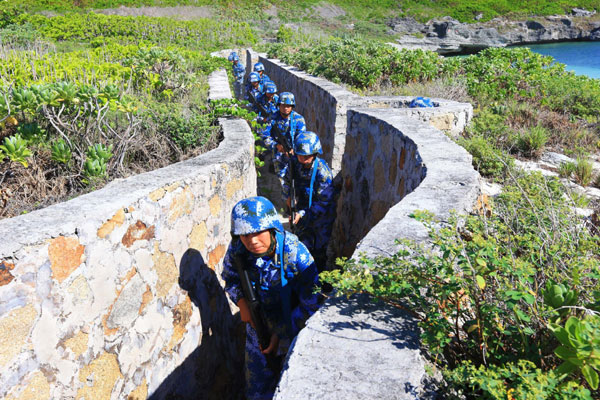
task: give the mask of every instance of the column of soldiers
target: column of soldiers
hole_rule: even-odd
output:
[[[286,205],[292,232],[284,230],[274,205],[267,198],[258,196],[242,200],[234,206],[231,216],[232,241],[225,256],[222,277],[225,282],[225,289],[232,301],[238,305],[242,321],[246,323],[246,399],[271,399],[278,381],[283,359],[291,342],[323,301],[325,288],[319,281],[319,273],[326,268],[327,258],[326,253],[335,216],[335,195],[332,172],[325,160],[321,159],[322,148],[318,135],[306,129],[305,118],[294,110],[296,103],[295,96],[289,92],[277,93],[277,87],[264,72],[264,65],[256,62],[246,84],[245,99],[249,101],[248,107],[258,113],[257,120],[266,126],[259,134],[265,147],[272,152],[274,167],[282,186],[282,195]],[[239,58],[234,53],[230,56],[237,85],[240,75]],[[320,288],[321,294],[314,290]]]

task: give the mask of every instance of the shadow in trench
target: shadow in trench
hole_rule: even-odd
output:
[[[201,314],[202,338],[198,346],[161,384],[149,398],[153,400],[184,400],[188,399],[229,400],[242,399],[244,382],[243,371],[244,360],[243,341],[245,331],[237,313],[232,315],[225,293],[219,282],[215,272],[207,266],[201,254],[196,249],[188,249],[181,258],[179,283],[180,287],[188,292],[190,298]]]

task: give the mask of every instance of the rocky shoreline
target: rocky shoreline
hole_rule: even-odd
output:
[[[574,9],[572,15],[558,15],[543,17],[536,17],[522,21],[512,21],[502,17],[496,18],[485,22],[469,24],[460,22],[450,17],[429,21],[425,24],[417,22],[412,18],[402,18],[389,21],[388,26],[397,34],[404,34],[393,45],[400,48],[418,48],[435,51],[441,54],[464,54],[473,53],[488,47],[503,47],[511,45],[516,45],[565,41],[590,40],[600,40],[600,17],[595,12],[578,9]]]

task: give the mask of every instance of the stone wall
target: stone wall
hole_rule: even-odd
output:
[[[296,68],[284,64],[276,60],[272,60],[260,55],[259,59],[265,66],[265,71],[277,85],[279,93],[287,91],[295,95],[297,105],[295,110],[305,118],[307,129],[317,133],[322,143],[325,159],[336,175],[340,170],[344,147],[347,121],[346,114],[348,107],[365,105],[365,99],[343,88],[324,79],[310,75]]]
[[[253,137],[247,124],[240,120],[220,119],[224,138],[218,148],[201,156],[151,172],[112,182],[102,189],[66,202],[0,222],[0,397],[8,399],[58,398],[98,399],[193,398],[235,398],[239,394],[243,361],[238,317],[234,317],[220,281],[221,262],[229,242],[229,211],[238,200],[256,193]]]

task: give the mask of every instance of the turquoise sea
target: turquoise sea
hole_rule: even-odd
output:
[[[564,42],[522,46],[523,47],[528,47],[533,51],[542,54],[552,56],[556,61],[566,65],[566,69],[582,75],[586,75],[590,77],[600,79],[600,41],[590,41],[586,42]]]

